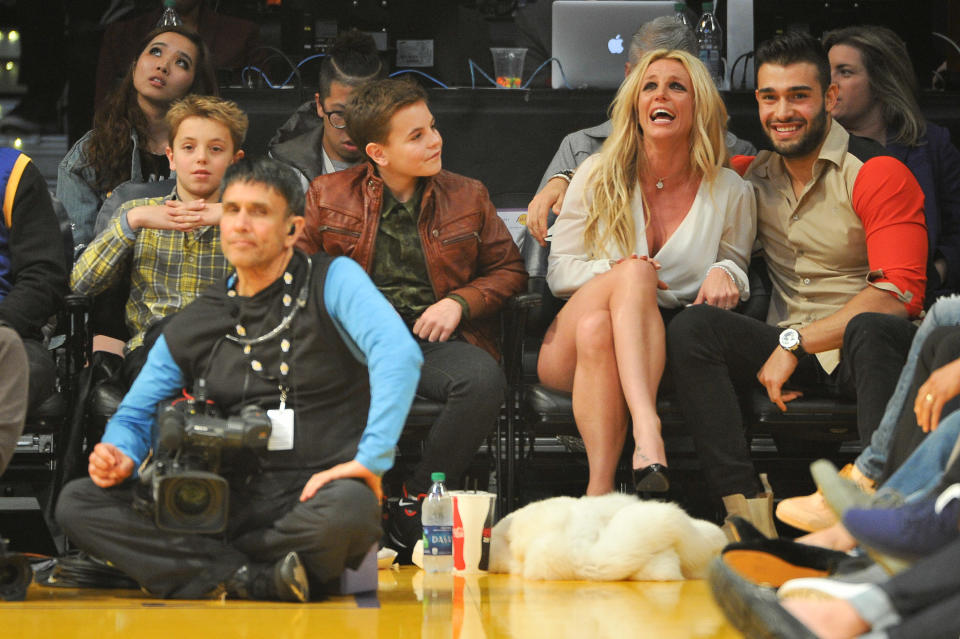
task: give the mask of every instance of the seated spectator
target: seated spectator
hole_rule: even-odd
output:
[[[538,192],[528,206],[527,224],[531,235],[545,247],[549,213],[559,214],[570,179],[577,167],[589,156],[597,152],[612,132],[612,122],[609,120],[600,125],[571,133],[565,137],[545,173],[539,187]],[[631,38],[625,70],[625,79],[631,70],[646,53],[658,49],[683,50],[696,57],[698,53],[696,37],[689,28],[676,22],[673,16],[662,16],[642,25]],[[737,138],[732,132],[725,131],[725,142],[730,155],[750,155],[756,153],[756,148],[748,142]]]
[[[210,65],[214,71],[231,70],[235,80],[239,81],[239,71],[245,66],[258,63],[265,58],[259,50],[259,25],[252,21],[219,13],[217,6],[209,7],[211,3],[204,0],[176,0],[175,9],[185,28],[200,35],[210,54]],[[102,39],[96,73],[95,109],[101,110],[109,93],[117,87],[132,61],[142,49],[137,43],[158,24],[164,8],[162,2],[153,0],[154,9],[132,18],[116,21],[107,26]]]
[[[373,40],[369,35],[353,31],[342,33],[333,44],[321,64],[319,91],[315,95],[313,100],[302,105],[275,134],[268,145],[268,155],[298,170],[305,192],[315,176],[327,174],[354,166],[362,161],[363,155],[348,133],[344,116],[345,107],[354,89],[364,83],[383,76],[384,70]]]
[[[310,257],[293,248],[303,227],[303,195],[293,170],[267,158],[234,164],[224,178],[223,213],[220,222],[223,252],[237,272],[219,281],[169,322],[151,350],[148,361],[90,456],[89,478],[74,480],[64,488],[57,505],[57,519],[73,544],[117,567],[154,595],[172,598],[218,596],[303,602],[337,582],[345,567],[356,567],[380,537],[380,477],[392,465],[394,450],[412,401],[422,357],[396,313],[354,261],[320,254]],[[229,509],[224,535],[170,533],[133,506],[137,468],[153,449],[171,453],[152,438],[157,404],[179,395],[184,386],[206,389],[206,398],[225,414],[235,416],[253,405],[271,412],[272,432],[265,448],[243,448],[224,458],[221,473],[229,482]]]
[[[924,193],[924,210],[928,239],[926,304],[930,304],[939,296],[955,292],[960,284],[960,153],[952,144],[947,130],[923,119],[916,97],[916,81],[905,45],[895,33],[883,27],[856,26],[828,32],[823,39],[830,59],[833,80],[839,87],[838,103],[832,115],[852,133],[873,139],[886,146],[888,153],[904,162],[916,177]],[[864,346],[884,358],[884,364],[876,367],[873,377],[877,387],[890,389],[905,361],[916,327],[903,319],[887,315],[873,315],[858,319],[858,330],[864,337]],[[887,444],[896,421],[894,417],[879,422],[869,444],[844,474],[869,491],[881,478],[886,460]],[[777,509],[777,517],[795,527],[811,532],[831,526],[838,520],[818,492],[811,495],[782,500]],[[877,393],[878,406],[868,406],[864,399],[858,400],[858,412],[881,415],[887,398]]]
[[[927,306],[939,296],[960,291],[960,152],[952,143],[947,129],[924,119],[917,101],[917,84],[906,45],[892,30],[878,26],[854,26],[827,32],[823,38],[829,55],[833,78],[839,89],[838,101],[832,116],[852,134],[873,139],[886,146],[889,153],[906,164],[917,179],[924,193],[924,210],[929,241],[927,277]]]
[[[431,484],[431,472],[444,471],[450,487],[456,487],[481,443],[494,427],[504,397],[505,379],[497,361],[498,312],[506,298],[523,290],[527,276],[519,252],[480,182],[441,170],[442,141],[426,101],[426,92],[414,83],[397,80],[379,80],[357,87],[346,109],[349,135],[368,160],[357,167],[315,178],[307,194],[306,230],[298,245],[306,251],[350,256],[364,268],[416,337],[425,359],[417,392],[424,397],[445,404],[425,442],[421,460],[405,483],[404,496],[389,507],[388,542],[406,561],[415,542],[421,538],[420,504]]]
[[[14,149],[2,148],[0,152],[0,193],[4,194],[3,214],[0,218],[0,475],[9,462],[23,428],[26,414],[55,391],[56,367],[51,354],[46,348],[41,328],[58,312],[67,291],[67,273],[59,223],[44,178],[29,157]]]
[[[197,34],[181,27],[167,27],[151,32],[141,44],[139,57],[129,66],[122,82],[95,116],[94,128],[77,141],[59,164],[56,196],[63,204],[72,222],[75,246],[81,251],[92,239],[97,213],[110,191],[127,180],[146,182],[170,177],[169,160],[163,155],[169,138],[165,115],[171,103],[189,93],[216,94],[216,83],[205,46]]]
[[[922,212],[923,195],[915,178],[899,160],[884,156],[881,145],[850,135],[830,117],[837,98],[837,86],[831,83],[829,61],[820,43],[803,34],[791,33],[763,43],[757,50],[757,98],[761,123],[775,150],[749,158],[734,158],[733,163],[754,186],[757,197],[758,238],[773,287],[766,323],[707,305],[693,305],[674,318],[667,330],[667,352],[677,391],[686,424],[694,436],[708,486],[716,497],[724,497],[729,512],[736,503],[767,513],[773,497],[759,485],[743,430],[738,393],[752,393],[758,383],[781,410],[806,390],[826,389],[870,406],[882,406],[892,391],[876,387],[871,376],[878,364],[872,351],[860,347],[862,335],[846,328],[856,314],[868,311],[915,318],[923,309],[927,241]],[[880,420],[879,414],[857,413],[861,437],[865,442]],[[774,531],[767,515],[757,528]]]
[[[635,446],[632,457],[634,482],[637,492],[665,492],[669,487],[664,449],[655,399],[665,363],[664,327],[686,305],[706,303],[730,310],[749,295],[747,268],[756,234],[755,200],[751,186],[724,165],[728,159],[723,135],[727,111],[703,64],[687,52],[658,50],[641,58],[622,85],[612,105],[612,132],[599,153],[585,160],[573,179],[554,228],[547,280],[553,294],[570,298],[546,333],[538,362],[540,382],[557,390],[572,391],[574,417],[585,444],[590,470],[588,496],[614,491],[614,477],[631,419]]]
[[[248,127],[248,117],[232,102],[216,98],[191,95],[175,103],[166,114],[169,139],[166,153],[171,170],[176,171],[176,185],[168,196],[128,201],[121,206],[106,229],[87,247],[73,268],[70,281],[74,292],[93,296],[105,290],[121,278],[130,276],[130,296],[126,303],[126,321],[132,336],[125,346],[124,376],[128,385],[143,365],[150,347],[142,348],[149,329],[151,343],[159,334],[159,322],[187,305],[206,288],[221,279],[228,272],[228,264],[220,248],[219,220],[222,209],[220,202],[221,181],[229,165],[243,157],[241,146]]]

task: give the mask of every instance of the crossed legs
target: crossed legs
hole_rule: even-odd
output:
[[[614,488],[614,476],[626,435],[628,410],[632,421],[636,448],[633,455],[633,468],[642,468],[654,463],[665,464],[666,458],[656,408],[656,395],[665,364],[665,346],[664,325],[656,301],[657,276],[654,267],[644,260],[628,259],[590,280],[570,298],[546,333],[538,362],[538,372],[541,382],[554,389],[572,392],[574,416],[586,448],[590,472],[587,495],[610,493]]]

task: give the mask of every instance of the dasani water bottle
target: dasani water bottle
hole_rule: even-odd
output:
[[[423,568],[427,573],[451,572],[453,565],[452,547],[453,511],[452,498],[448,495],[444,484],[445,474],[441,472],[435,472],[430,475],[433,483],[422,505],[421,516],[423,531]]]

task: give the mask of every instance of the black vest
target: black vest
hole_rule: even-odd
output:
[[[274,469],[323,469],[354,459],[366,423],[370,400],[368,372],[347,347],[324,306],[324,284],[332,257],[322,254],[311,257],[313,263],[307,305],[298,312],[290,330],[291,351],[285,359],[289,364],[287,407],[295,410],[294,449],[289,451],[264,451],[258,455],[260,467]],[[253,347],[249,357],[243,354],[243,346],[225,339],[226,334],[236,334],[236,325],[242,322],[251,338],[266,333],[279,324],[287,309],[281,301],[286,290],[295,299],[308,275],[307,257],[297,250],[287,269],[294,277],[294,286],[286,288],[281,278],[253,297],[232,297],[227,294],[227,280],[213,286],[175,316],[164,330],[164,335],[173,358],[184,374],[188,391],[192,391],[196,378],[205,378],[208,395],[225,415],[238,414],[243,406],[255,404],[266,410],[277,408],[281,400],[278,382],[271,382],[250,368],[251,357],[261,362],[265,373],[279,378],[280,337]]]

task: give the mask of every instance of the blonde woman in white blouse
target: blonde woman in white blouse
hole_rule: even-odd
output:
[[[705,303],[731,309],[749,296],[746,270],[756,231],[755,199],[751,187],[725,165],[728,157],[724,138],[727,116],[725,107],[703,64],[685,51],[656,50],[642,58],[620,88],[610,110],[614,129],[599,153],[585,160],[574,176],[553,229],[547,280],[554,295],[569,298],[546,334],[537,366],[541,382],[552,388],[572,392],[575,419],[586,447],[590,471],[588,496],[613,491],[616,466],[625,441],[628,416],[632,419],[635,448],[633,455],[634,481],[637,492],[665,492],[669,487],[666,458],[656,408],[656,395],[665,364],[665,323],[687,305]]]

